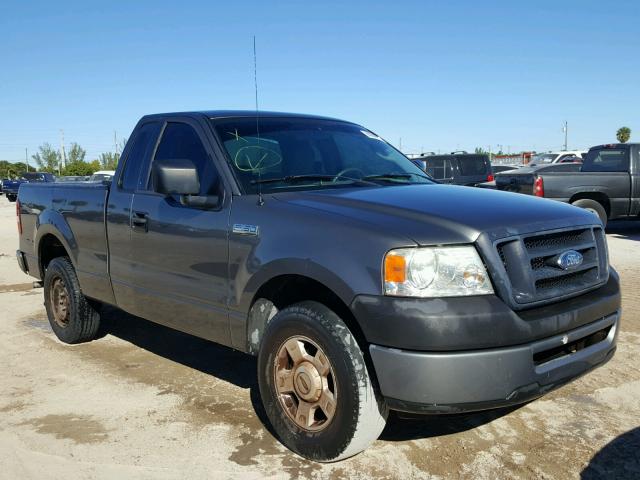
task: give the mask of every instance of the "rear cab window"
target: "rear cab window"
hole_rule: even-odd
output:
[[[482,155],[466,155],[457,157],[459,169],[462,176],[480,176],[490,174],[490,169],[488,159]]]
[[[621,146],[591,148],[583,160],[582,171],[585,172],[629,172],[629,147]]]
[[[449,179],[454,177],[454,170],[453,157],[449,156],[441,156],[437,157],[432,157],[424,158],[425,172],[429,174],[433,178],[437,180]]]

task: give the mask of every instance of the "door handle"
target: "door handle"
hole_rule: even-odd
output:
[[[148,214],[144,212],[133,212],[131,223],[132,229],[139,231],[148,232]]]

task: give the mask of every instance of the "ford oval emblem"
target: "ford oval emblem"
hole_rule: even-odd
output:
[[[564,252],[558,256],[556,261],[556,265],[564,270],[568,270],[576,268],[583,263],[583,255],[575,250],[569,250]]]

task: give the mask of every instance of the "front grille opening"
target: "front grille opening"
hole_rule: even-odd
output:
[[[504,252],[504,245],[499,245],[498,248],[498,252],[500,259],[502,263],[506,270],[507,265],[506,258]]]
[[[565,231],[530,237],[524,239],[524,243],[527,250],[531,249],[546,248],[558,248],[567,247],[571,244],[575,244],[584,242],[592,241],[590,229],[579,229],[581,230]]]
[[[560,276],[551,278],[540,279],[535,282],[536,291],[541,292],[554,289],[565,289],[570,290],[593,284],[596,279],[597,281],[597,267],[593,267],[589,269]]]
[[[564,345],[540,352],[534,354],[533,359],[535,366],[540,365],[561,357],[575,353],[588,347],[596,344],[606,339],[612,326],[609,326],[592,334]]]

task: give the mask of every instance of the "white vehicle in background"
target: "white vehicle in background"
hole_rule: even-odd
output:
[[[534,156],[528,165],[528,166],[532,166],[556,163],[574,163],[582,161],[582,156],[588,152],[581,150],[575,150],[573,151],[565,151],[542,153]]]
[[[98,171],[93,174],[89,177],[89,182],[110,182],[115,173],[115,171],[111,170],[101,170],[103,171]]]

